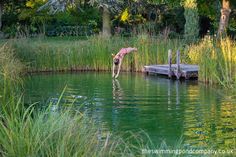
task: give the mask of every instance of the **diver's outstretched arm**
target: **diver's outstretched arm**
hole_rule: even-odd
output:
[[[122,61],[124,59],[121,59],[119,65],[116,76],[114,77],[117,78],[118,78],[121,67]]]
[[[112,78],[115,77],[115,64],[113,62],[112,71]]]

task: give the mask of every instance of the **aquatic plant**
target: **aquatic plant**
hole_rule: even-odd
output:
[[[20,62],[20,60],[15,57],[14,50],[8,45],[10,44],[4,43],[0,48],[0,92],[0,109],[1,109],[5,106],[3,105],[8,105],[7,102],[11,100],[10,97],[10,96],[14,97],[16,94],[19,87],[20,82],[21,84],[22,79],[20,76],[22,73],[24,69],[24,65]],[[13,107],[11,106],[7,107],[9,108]]]
[[[220,40],[219,42],[212,38],[207,37],[196,43],[192,43],[191,45],[187,45],[185,40],[181,39],[166,39],[164,40],[160,37],[151,36],[147,33],[143,32],[139,32],[136,36],[129,37],[115,36],[108,39],[105,39],[100,36],[93,36],[85,39],[75,38],[42,38],[26,39],[28,38],[12,40],[11,45],[15,51],[16,57],[20,59],[27,67],[26,72],[53,71],[89,70],[102,71],[110,71],[112,66],[112,53],[114,54],[118,52],[120,48],[129,46],[138,48],[138,52],[131,55],[126,56],[123,61],[121,69],[123,71],[134,71],[138,72],[142,71],[143,66],[151,64],[167,64],[167,53],[170,48],[174,52],[180,49],[181,55],[181,63],[194,64],[199,64],[200,68],[199,75],[199,80],[211,84],[220,84],[226,87],[231,87],[235,85],[235,51],[235,42],[229,39],[230,38]],[[173,60],[175,60],[175,53],[173,53]]]
[[[9,46],[10,45],[6,43],[1,46],[0,49],[0,73],[1,77],[12,80],[12,81],[16,81],[20,79],[20,74],[23,70],[24,66],[20,61],[20,60],[15,57],[14,50]]]
[[[15,96],[15,89],[7,88],[13,90],[1,104],[0,129],[0,156],[140,156],[154,156],[157,154],[141,154],[142,149],[170,149],[164,142],[159,146],[154,146],[149,138],[144,132],[136,133],[130,133],[127,135],[115,135],[95,125],[91,119],[85,114],[74,110],[69,107],[64,107],[60,102],[61,96],[56,104],[49,103],[47,109],[40,110],[36,110],[33,104],[26,108],[22,97]],[[106,43],[114,44],[114,48],[102,43],[105,41],[97,37],[89,39],[89,43],[94,46],[87,45],[87,40],[67,42],[63,50],[61,44],[65,41],[47,41],[45,44],[43,40],[30,41],[28,40],[22,41],[24,48],[30,47],[29,53],[21,47],[22,51],[14,55],[13,50],[9,47],[2,52],[8,52],[9,56],[2,60],[1,69],[8,69],[3,65],[17,63],[15,57],[19,57],[24,63],[29,63],[28,70],[38,70],[43,67],[50,70],[61,70],[59,69],[65,70],[72,65],[80,67],[80,65],[97,68],[103,65],[104,70],[110,62],[110,51],[115,51],[127,43],[114,38]],[[191,63],[198,63],[200,66],[200,78],[210,83],[217,83],[217,79],[224,85],[228,86],[228,81],[235,81],[235,44],[231,41],[223,40],[220,42],[215,42],[211,39],[207,39],[190,47],[188,56]],[[158,53],[152,53],[155,48],[150,48],[146,42],[158,42],[154,39],[150,39],[145,35],[135,39],[131,38],[130,43],[134,45],[144,41],[143,45],[136,45],[141,51],[140,55],[128,56],[122,68],[129,71],[131,62],[139,70],[139,64],[154,63],[158,62]],[[15,68],[16,72],[9,72],[5,73],[14,75],[0,75],[3,80],[10,80],[8,85],[12,85],[11,80],[17,80],[20,75],[21,68]],[[68,52],[72,52],[72,56],[75,55],[73,60],[68,60],[74,57],[70,57],[66,58]],[[77,54],[75,53],[79,47],[85,49]],[[7,86],[2,86],[0,92],[5,91]],[[56,63],[52,62],[52,58],[48,57],[55,57],[60,61],[54,60]],[[18,43],[13,43],[15,48],[22,45]],[[30,57],[26,54],[30,54],[32,49],[35,51]],[[14,76],[15,79],[5,79],[9,76]],[[70,51],[63,52],[67,48],[71,48]],[[182,144],[177,144],[177,148],[181,148]],[[170,47],[163,45],[163,50]],[[179,46],[176,41],[174,49]],[[85,57],[80,59],[77,63],[77,59],[82,56]],[[222,73],[228,74],[222,78]],[[32,41],[33,45],[26,45]],[[43,50],[47,50],[45,55]],[[37,48],[42,49],[38,52]],[[159,43],[167,44],[161,41]],[[48,44],[47,42],[54,44],[55,45]],[[95,52],[99,53],[93,56]],[[73,104],[69,104],[68,106],[73,106]],[[31,59],[30,63],[28,59]]]
[[[190,63],[194,63],[199,65],[200,68],[199,73],[199,80],[210,84],[220,84],[228,88],[234,88],[236,84],[235,85],[236,77],[236,43],[232,41],[232,40],[228,38],[219,40],[219,41],[209,37],[204,38],[200,43],[193,45],[190,46],[188,50],[189,52],[188,54],[190,59]]]
[[[160,39],[153,38],[146,34],[141,34],[136,37],[125,38],[116,36],[109,39],[105,39],[100,36],[94,36],[84,40],[78,39],[69,40],[65,38],[52,40],[48,39],[25,39],[15,40],[11,43],[17,53],[18,58],[20,58],[24,63],[28,65],[28,71],[52,71],[75,70],[111,70],[112,62],[112,58],[111,54],[114,54],[118,52],[120,48],[129,46],[138,48],[138,54],[128,55],[130,56],[125,57],[124,62],[122,65],[122,71],[141,71],[144,65],[148,64],[163,63],[167,62],[167,53],[168,49],[176,50],[182,45],[180,40],[170,40],[164,41]]]
[[[1,111],[0,126],[0,145],[1,149],[0,154],[2,156],[17,156],[21,157],[30,156],[102,156],[136,156],[141,154],[141,149],[150,149],[154,147],[146,133],[142,131],[135,133],[128,132],[126,135],[114,135],[108,131],[104,130],[101,126],[97,126],[86,114],[86,112],[82,113],[73,109],[73,104],[70,104],[71,107],[64,107],[62,102],[61,104],[62,94],[56,103],[50,103],[46,109],[36,110],[36,103],[29,106],[30,107],[25,107],[21,96],[18,100],[9,102],[11,106],[16,107],[10,112],[5,112],[5,110]]]

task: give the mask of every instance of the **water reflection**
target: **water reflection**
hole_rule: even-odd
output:
[[[203,91],[200,86],[189,86],[188,90],[189,100],[195,101],[197,105],[185,105],[184,122],[184,131],[183,131],[185,138],[185,144],[193,148],[197,148],[202,147],[202,148],[209,147],[217,149],[235,149],[236,145],[236,114],[235,101],[231,102],[224,102],[223,98],[216,97],[217,93],[211,92],[209,90],[206,86]]]
[[[174,145],[178,141],[180,137],[184,137],[183,145],[187,147],[196,148],[202,148],[211,146],[213,148],[236,148],[236,102],[235,97],[228,95],[218,94],[215,89],[190,81],[180,82],[158,77],[153,77],[138,75],[120,75],[119,80],[111,79],[110,74],[82,73],[78,74],[43,76],[36,76],[31,78],[25,85],[26,93],[26,100],[40,101],[45,105],[45,101],[51,98],[58,98],[66,83],[70,90],[65,93],[65,97],[63,101],[69,103],[76,99],[75,105],[81,110],[86,112],[87,116],[93,118],[97,125],[102,129],[104,128],[113,132],[123,133],[125,131],[138,131],[141,129],[147,132],[154,143],[158,144],[165,140],[168,145]]]
[[[119,81],[117,79],[113,79],[112,82],[112,88],[113,100],[112,115],[112,130],[117,130],[118,128],[119,119],[118,114],[119,114],[118,107],[121,106],[123,97],[124,94],[122,89],[121,88]]]
[[[113,103],[116,104],[122,104],[122,101],[124,94],[120,85],[119,80],[115,79],[112,80],[112,84],[113,92],[112,90],[113,96],[113,101],[114,99]]]

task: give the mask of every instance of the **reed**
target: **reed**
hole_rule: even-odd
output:
[[[0,48],[0,74],[2,79],[3,77],[12,81],[19,81],[20,79],[20,73],[22,73],[24,66],[20,61],[20,60],[15,57],[15,53],[13,49],[6,43],[1,47]]]
[[[189,54],[190,62],[193,63],[198,64],[200,67],[199,76],[199,80],[210,84],[220,84],[225,87],[228,88],[234,88],[236,84],[235,85],[236,77],[236,43],[228,38],[223,39],[219,40],[215,40],[212,38],[208,37],[204,39],[199,43],[195,45],[191,45],[188,50],[189,51],[188,56]]]
[[[19,157],[32,156],[128,156],[135,156],[140,153],[140,148],[148,148],[146,144],[147,142],[140,139],[139,138],[145,139],[140,133],[134,134],[130,134],[129,138],[125,139],[118,135],[113,135],[107,131],[100,131],[104,129],[98,127],[91,119],[84,114],[74,111],[74,109],[69,107],[65,108],[68,104],[64,105],[61,103],[62,95],[61,96],[56,103],[51,102],[46,109],[37,110],[35,109],[36,103],[26,107],[24,103],[23,97],[19,96],[18,92],[22,92],[18,88],[19,84],[17,83],[21,82],[21,73],[24,67],[20,61],[16,59],[12,48],[11,48],[6,44],[0,48],[1,57],[0,64],[1,71],[0,76],[1,80],[0,89],[1,94],[0,97],[0,149],[0,156],[15,156]],[[73,103],[68,105],[73,107]]]
[[[125,38],[123,37],[113,37],[109,39],[105,39],[100,36],[94,36],[87,39],[81,40],[67,40],[63,39],[59,40],[35,39],[26,39],[14,40],[12,43],[13,48],[16,50],[18,56],[28,67],[28,71],[52,71],[75,70],[111,70],[112,62],[112,58],[111,54],[114,54],[118,52],[120,48],[125,47],[138,47],[138,54],[130,55],[125,58],[122,67],[122,71],[141,71],[144,65],[151,64],[159,63],[163,63],[167,62],[167,53],[168,49],[176,50],[182,45],[180,40],[163,40],[148,36],[147,34],[141,34],[136,37]]]
[[[160,142],[160,145],[154,145],[148,135],[143,131],[135,132],[137,133],[129,132],[115,134],[111,133],[95,123],[87,115],[85,110],[84,114],[74,110],[73,103],[65,105],[62,101],[63,93],[58,99],[58,101],[53,103],[49,103],[46,109],[37,110],[36,103],[32,104],[28,107],[25,107],[22,97],[18,97],[15,101],[10,101],[11,105],[16,107],[10,112],[2,111],[0,119],[0,156],[14,156],[21,157],[30,156],[34,157],[39,156],[89,156],[95,157],[114,156],[129,156],[133,157],[138,156],[178,156],[178,154],[163,154],[149,153],[142,150],[157,150],[180,149],[183,147],[182,140],[176,141],[176,146],[173,148],[169,147],[164,141]]]
[[[67,156],[95,156],[99,149],[98,145],[97,134],[94,126],[92,126],[90,122],[84,119],[82,120],[81,116],[76,114],[72,116],[69,112],[59,112],[61,113],[51,112],[47,111],[39,112],[33,114],[33,107],[24,110],[22,114],[11,116],[5,116],[2,119],[0,133],[1,152],[1,156]]]
[[[108,39],[98,36],[92,36],[86,39],[72,38],[56,38],[52,39],[43,37],[30,39],[29,38],[17,39],[10,42],[12,47],[15,51],[16,57],[20,59],[27,67],[27,72],[50,71],[86,70],[102,71],[100,70],[110,71],[112,66],[112,53],[114,54],[118,52],[121,47],[138,47],[138,52],[125,57],[121,69],[123,71],[134,71],[138,72],[143,70],[143,66],[151,64],[163,64],[167,63],[167,53],[170,48],[174,52],[180,49],[181,55],[181,63],[198,64],[200,67],[199,76],[199,80],[211,84],[220,84],[226,87],[232,88],[236,84],[235,67],[235,42],[228,38],[218,41],[212,38],[207,37],[195,43],[188,45],[183,39],[171,39],[151,36],[142,32],[135,36],[129,37],[114,36]],[[173,60],[175,60],[175,56],[173,56]]]
[[[1,101],[0,120],[0,156],[74,156],[155,156],[158,154],[142,154],[142,149],[153,150],[158,148],[161,150],[172,149],[163,142],[159,146],[155,146],[144,132],[132,133],[128,133],[128,135],[114,135],[96,125],[86,114],[74,111],[73,108],[64,106],[73,106],[73,104],[64,104],[60,102],[62,95],[55,104],[50,102],[47,109],[36,110],[35,103],[26,108],[22,97],[19,97],[14,87],[16,87],[14,82],[21,80],[21,72],[24,67],[20,61],[15,58],[21,56],[20,59],[26,63],[27,56],[22,56],[27,50],[23,54],[15,53],[11,47],[4,45],[0,51],[3,57],[1,59],[1,79],[4,80],[0,90],[2,99],[3,97],[5,101]],[[103,53],[104,60],[111,60],[106,59],[107,55],[104,51],[107,53],[115,47],[101,47],[103,39],[95,37],[89,40],[89,42],[96,45],[96,51],[94,50],[84,41],[82,47],[87,48],[82,51],[88,53],[83,53],[84,57],[90,57],[94,52]],[[56,43],[53,48],[58,47],[57,51],[50,50],[45,56],[37,56],[40,62],[38,63],[44,63],[38,67],[44,66],[47,68],[52,65],[47,63],[43,60],[52,55],[59,58],[61,67],[57,67],[57,64],[51,67],[57,70],[65,65],[65,69],[70,65],[77,64],[77,60],[65,62],[63,56],[53,53],[60,51],[61,46]],[[140,50],[148,52],[141,58],[134,58],[140,56],[136,55],[126,58],[124,69],[129,70],[129,59],[132,61],[142,61],[142,63],[148,63],[155,60],[152,57],[158,54],[148,53],[156,48],[150,48],[145,44],[143,45],[136,45]],[[223,53],[217,57],[224,57],[221,65],[230,70],[234,69],[234,62],[227,64],[224,61],[231,58],[221,51],[229,52],[227,48],[235,50],[233,45],[227,43],[218,50]],[[92,59],[94,67],[104,64],[104,66],[109,63],[98,62],[96,61],[100,56],[98,55],[81,64],[86,67]],[[113,41],[106,41],[113,43],[117,49],[125,43],[114,38]],[[146,37],[141,35],[140,39],[133,39],[129,42],[136,44],[141,40],[151,41]],[[175,149],[179,149],[183,148],[182,143],[178,143]],[[196,57],[196,62],[203,59],[201,55]],[[234,76],[234,73],[229,73],[227,77]],[[209,56],[204,63],[212,59]],[[33,62],[35,56],[33,54],[31,58]],[[178,156],[178,154],[170,154],[170,156]],[[34,50],[34,45],[28,45]],[[203,49],[205,49],[204,44],[201,42]],[[70,53],[77,49],[71,49]],[[189,58],[194,61],[190,54]],[[166,154],[160,155],[158,156],[167,156]],[[42,45],[44,41],[39,41]],[[71,45],[66,45],[69,49]],[[25,42],[34,42],[32,41],[22,41]],[[222,73],[219,69],[219,75]],[[71,56],[76,55],[72,53]],[[71,44],[69,41],[67,44]],[[39,43],[33,43],[36,45]],[[82,58],[80,61],[84,61]]]
[[[22,82],[22,78],[20,77],[23,72],[24,68],[24,66],[20,61],[20,60],[15,57],[15,53],[13,49],[8,45],[10,44],[4,43],[0,48],[0,89],[1,87],[0,94],[0,108],[3,109],[4,105],[7,105],[7,102],[11,100],[10,98],[11,96],[14,97],[17,93],[18,90],[20,86],[19,86]],[[9,105],[7,108],[9,108],[14,107]]]

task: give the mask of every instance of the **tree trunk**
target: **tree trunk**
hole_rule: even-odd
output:
[[[218,31],[218,36],[221,36],[225,31],[226,33],[226,29],[228,25],[230,13],[231,11],[230,7],[230,3],[229,0],[223,0],[222,5],[221,14],[219,26]]]
[[[3,8],[3,4],[4,3],[0,2],[0,31],[1,33],[2,24],[2,20]]]
[[[105,5],[103,8],[103,28],[102,33],[103,37],[110,37],[111,36],[111,32],[110,17],[110,13],[107,7]]]

